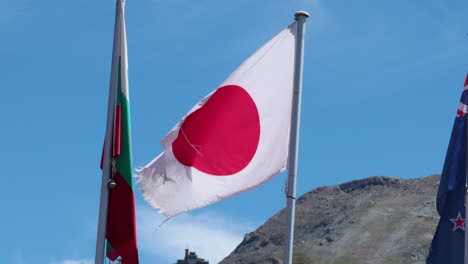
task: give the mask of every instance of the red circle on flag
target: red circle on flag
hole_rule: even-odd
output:
[[[217,176],[228,176],[237,173],[246,167],[252,159],[257,149],[260,137],[260,121],[257,107],[253,99],[244,88],[236,85],[228,85],[219,88],[212,94],[203,106],[186,117],[182,124],[177,137],[172,144],[172,148],[174,155],[179,162],[186,166],[193,167],[205,173]]]

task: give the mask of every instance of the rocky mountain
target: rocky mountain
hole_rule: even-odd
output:
[[[435,197],[440,176],[436,175],[428,177],[406,180],[390,177],[374,177],[350,182],[335,186],[321,187],[307,193],[298,199],[296,205],[296,214],[293,264],[323,263],[337,264],[354,263],[381,263],[386,264],[399,263],[424,263],[439,217],[435,208]],[[259,263],[282,264],[286,221],[286,212],[284,208],[256,230],[246,235],[243,240],[232,253],[219,263],[221,264],[255,264]]]

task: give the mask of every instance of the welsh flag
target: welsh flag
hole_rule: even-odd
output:
[[[115,107],[109,107],[113,113],[107,117],[112,119],[112,125],[106,129],[112,129],[112,133],[106,133],[106,144],[112,144],[112,148],[105,148],[103,155],[103,161],[100,166],[111,166],[110,171],[110,179],[115,185],[109,187],[109,194],[106,227],[106,254],[109,259],[114,260],[121,256],[121,264],[138,264],[135,211],[134,188],[132,170],[131,139],[130,118],[129,97],[127,73],[127,55],[125,25],[124,14],[124,0],[117,0],[117,5],[112,64],[109,104]]]

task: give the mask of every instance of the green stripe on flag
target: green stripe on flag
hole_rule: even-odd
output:
[[[116,167],[119,172],[132,189],[133,191],[133,169],[132,162],[131,145],[131,141],[130,110],[129,101],[125,94],[122,91],[122,85],[121,62],[121,57],[119,57],[118,85],[117,89],[118,93],[117,98],[117,104],[121,106],[121,134],[120,151],[120,155],[116,159]],[[127,96],[129,91],[126,91]]]

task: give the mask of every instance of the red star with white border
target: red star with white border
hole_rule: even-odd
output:
[[[456,231],[458,229],[462,229],[464,232],[465,228],[465,219],[462,218],[460,212],[458,212],[458,214],[457,218],[453,219],[449,219],[450,221],[454,223],[454,227],[452,231]]]

